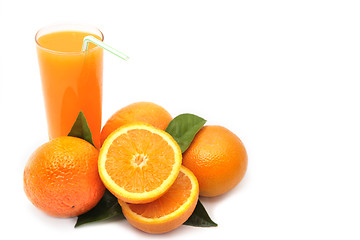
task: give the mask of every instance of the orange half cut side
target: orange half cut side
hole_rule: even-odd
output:
[[[145,232],[152,233],[164,233],[172,230],[180,226],[190,217],[196,206],[199,194],[199,187],[198,182],[194,174],[186,168],[182,166],[179,174],[176,180],[169,190],[164,195],[152,202],[145,204],[132,204],[119,200],[121,206],[124,214],[129,223],[135,227]]]
[[[133,123],[121,127],[114,131],[105,141],[100,151],[98,164],[100,177],[105,185],[117,198],[130,203],[145,203],[153,201],[161,196],[171,187],[180,171],[182,156],[180,148],[174,139],[167,133],[148,124],[142,123]]]

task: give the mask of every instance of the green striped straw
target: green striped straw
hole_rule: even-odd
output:
[[[87,51],[89,43],[90,42],[101,47],[106,50],[121,58],[126,61],[130,58],[126,55],[122,53],[108,45],[104,43],[98,39],[90,35],[91,36],[85,36],[83,40],[82,51]]]

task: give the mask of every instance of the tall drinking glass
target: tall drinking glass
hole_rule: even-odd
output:
[[[93,27],[84,25],[55,25],[40,29],[37,33],[35,38],[37,46],[37,51],[47,118],[48,130],[49,138],[51,139],[68,134],[80,111],[84,113],[93,136],[93,141],[96,147],[100,148],[100,138],[102,107],[102,87],[103,65],[103,48],[90,43],[87,51],[81,51],[84,36],[92,35],[103,42],[103,35],[101,31]]]

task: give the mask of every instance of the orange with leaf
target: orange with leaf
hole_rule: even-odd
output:
[[[189,147],[183,155],[183,165],[190,169],[196,176],[199,182],[201,196],[210,197],[218,196],[229,191],[237,185],[243,178],[246,172],[248,160],[247,153],[241,140],[236,135],[226,128],[219,126],[204,126],[197,134]]]
[[[73,217],[85,213],[95,206],[104,194],[105,188],[99,176],[97,164],[98,158],[98,150],[92,145],[83,139],[67,136],[63,136],[42,145],[32,154],[25,167],[23,178],[24,180],[24,191],[31,202],[37,207],[50,215],[58,217]]]

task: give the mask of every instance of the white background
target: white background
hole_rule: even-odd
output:
[[[60,1],[1,1],[0,12],[1,52],[0,79],[1,217],[1,235],[12,239],[21,236],[32,239],[141,239],[149,238],[190,239],[222,238],[255,239],[360,239],[360,96],[359,92],[360,38],[360,1],[305,0],[299,1],[280,0],[222,1],[171,0],[93,1],[64,0]],[[120,108],[137,101],[152,101],[166,108],[174,116],[187,112],[196,114],[208,120],[207,124],[225,126],[239,136],[247,148],[249,159],[248,171],[242,182],[228,194],[215,198],[201,199],[213,220],[220,225],[216,228],[198,228],[183,226],[168,234],[153,236],[134,229],[125,221],[114,221],[73,228],[76,218],[60,219],[47,216],[32,206],[23,192],[22,175],[26,160],[36,148],[47,141],[47,129],[34,38],[36,31],[47,24],[64,23],[88,23],[101,29],[105,36],[105,42],[131,56],[130,62],[125,62],[105,52],[103,122]]]

